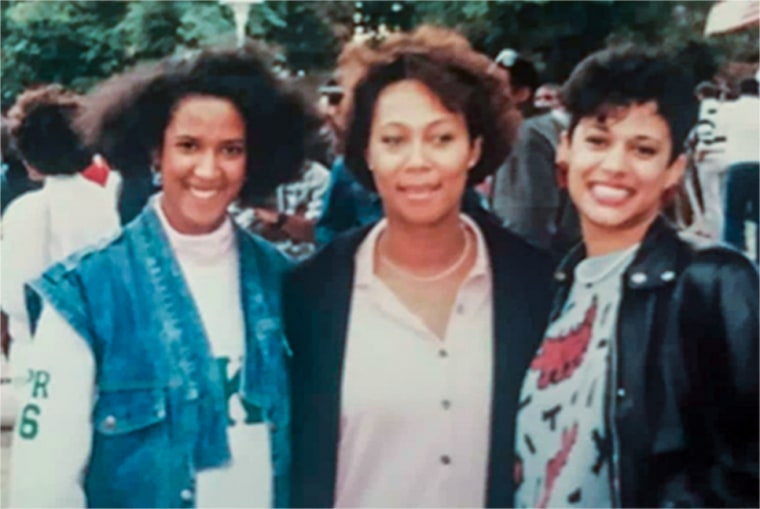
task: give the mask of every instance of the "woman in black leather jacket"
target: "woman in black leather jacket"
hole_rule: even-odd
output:
[[[555,275],[558,286],[549,328],[524,380],[516,426],[515,506],[521,506],[758,507],[758,274],[752,263],[740,253],[721,246],[699,246],[680,237],[660,212],[678,186],[685,168],[682,144],[697,115],[688,78],[665,56],[630,47],[601,51],[581,62],[562,91],[572,120],[558,150],[558,166],[580,215],[584,242],[566,256]]]

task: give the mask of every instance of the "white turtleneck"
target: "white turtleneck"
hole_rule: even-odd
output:
[[[16,507],[83,507],[87,504],[82,486],[89,458],[92,433],[91,415],[96,396],[94,358],[87,344],[52,307],[45,305],[34,340],[25,358],[29,370],[48,372],[47,398],[34,393],[34,384],[27,380],[19,390],[25,400],[13,442],[11,477],[11,506]],[[241,307],[238,254],[234,229],[228,217],[216,231],[201,235],[186,235],[176,231],[169,223],[160,207],[161,195],[152,200],[194,301],[217,361],[225,366],[228,382],[238,373],[244,354],[244,319]],[[264,507],[270,505],[271,473],[268,434],[265,424],[245,425],[246,412],[236,392],[228,400],[230,423],[227,431],[233,460],[229,466],[197,473],[196,507]],[[36,430],[32,438],[22,436],[23,409],[29,404],[35,405],[41,410],[35,414]],[[188,497],[184,491],[179,497]]]

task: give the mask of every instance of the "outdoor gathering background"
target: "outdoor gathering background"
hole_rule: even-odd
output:
[[[695,64],[698,79],[711,79],[715,73],[725,75],[731,83],[753,72],[741,63],[757,61],[758,26],[735,33],[704,36],[704,27],[713,1],[666,2],[580,1],[379,1],[375,2],[311,1],[218,2],[212,1],[4,1],[0,2],[2,41],[2,107],[5,112],[20,91],[37,83],[58,83],[84,93],[101,80],[144,61],[155,60],[176,51],[221,43],[234,44],[236,39],[235,11],[246,13],[245,36],[271,45],[284,69],[303,81],[306,89],[315,90],[332,72],[339,49],[349,40],[429,23],[456,28],[477,48],[493,58],[503,48],[513,48],[535,62],[544,82],[562,82],[585,55],[610,43],[641,42],[668,48],[683,48]]]

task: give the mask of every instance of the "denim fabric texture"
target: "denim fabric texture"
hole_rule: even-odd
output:
[[[91,347],[96,363],[97,396],[92,418],[93,428],[92,449],[84,484],[89,507],[193,507],[196,472],[225,465],[231,461],[227,432],[226,400],[220,373],[195,304],[155,210],[150,205],[114,239],[99,248],[79,253],[54,266],[27,287],[27,305],[34,330],[44,299],[60,313]],[[278,507],[287,507],[288,481],[290,465],[288,381],[284,359],[290,352],[281,324],[281,280],[290,263],[274,247],[236,227],[241,283],[241,302],[245,319],[246,353],[239,390],[242,399],[262,409],[262,415],[270,424],[274,503]]]

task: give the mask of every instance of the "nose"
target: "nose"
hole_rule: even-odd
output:
[[[417,171],[421,170],[423,171],[429,168],[429,165],[426,157],[424,144],[422,140],[418,140],[410,144],[408,157],[406,162],[406,166],[409,170],[413,170]]]
[[[198,176],[203,177],[213,177],[216,173],[216,155],[213,150],[207,150],[202,153],[195,167],[194,173]]]
[[[612,173],[622,173],[625,169],[625,147],[621,144],[610,146],[604,156],[602,163],[602,170]]]

